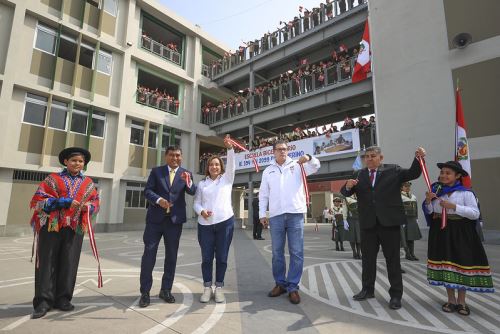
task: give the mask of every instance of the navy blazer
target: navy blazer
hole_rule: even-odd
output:
[[[146,198],[149,202],[146,218],[146,223],[162,223],[166,217],[166,210],[156,203],[160,197],[165,199],[170,202],[173,202],[173,206],[171,207],[170,218],[173,224],[181,224],[186,222],[186,209],[185,194],[194,195],[196,191],[196,187],[193,178],[192,173],[181,167],[177,169],[172,185],[170,184],[169,175],[169,170],[167,165],[163,165],[152,169],[147,182],[144,192]],[[181,177],[182,172],[189,172],[192,182],[191,188],[188,188],[187,184]]]
[[[358,179],[358,184],[348,191],[345,184],[341,189],[341,193],[345,196],[350,196],[355,192],[357,197],[360,228],[365,229],[375,227],[377,219],[382,226],[396,226],[406,224],[406,218],[401,197],[401,184],[419,177],[421,173],[420,166],[417,159],[414,159],[410,168],[406,170],[397,165],[387,164],[380,165],[377,171],[374,188],[370,184],[368,168],[363,168],[352,177]]]

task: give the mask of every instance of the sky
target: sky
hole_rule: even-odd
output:
[[[231,0],[156,0],[161,4],[183,17],[192,23],[201,26],[201,29],[208,33],[217,40],[223,43],[232,50],[237,49],[243,41],[245,42],[259,38],[266,32],[276,30],[280,21],[289,21],[299,14],[299,5],[310,10],[314,7],[318,7],[322,0],[256,0],[247,2],[243,2]]]

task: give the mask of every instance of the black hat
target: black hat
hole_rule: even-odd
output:
[[[466,172],[459,163],[455,161],[449,161],[445,163],[437,163],[437,167],[441,169],[444,167],[449,168],[460,174],[465,177],[468,176],[467,170]]]
[[[70,158],[73,156],[77,155],[81,155],[83,156],[85,161],[85,166],[89,163],[91,159],[91,155],[89,151],[83,148],[77,147],[70,147],[62,150],[59,154],[59,162],[63,165],[65,165],[63,161]]]

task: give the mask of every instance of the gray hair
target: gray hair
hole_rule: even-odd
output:
[[[276,140],[273,144],[273,150],[276,149],[276,146],[279,145],[283,144],[287,146],[288,149],[288,142],[285,140],[277,139],[279,140]]]
[[[364,153],[366,154],[368,152],[375,152],[377,154],[381,154],[382,152],[381,148],[378,146],[371,146],[367,148],[366,148]]]

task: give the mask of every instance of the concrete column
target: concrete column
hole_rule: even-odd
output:
[[[13,171],[10,169],[5,169],[1,168],[0,171],[0,235],[4,235],[5,231],[5,227],[7,224],[7,219],[9,207],[10,205],[12,188],[13,184],[12,179]]]

